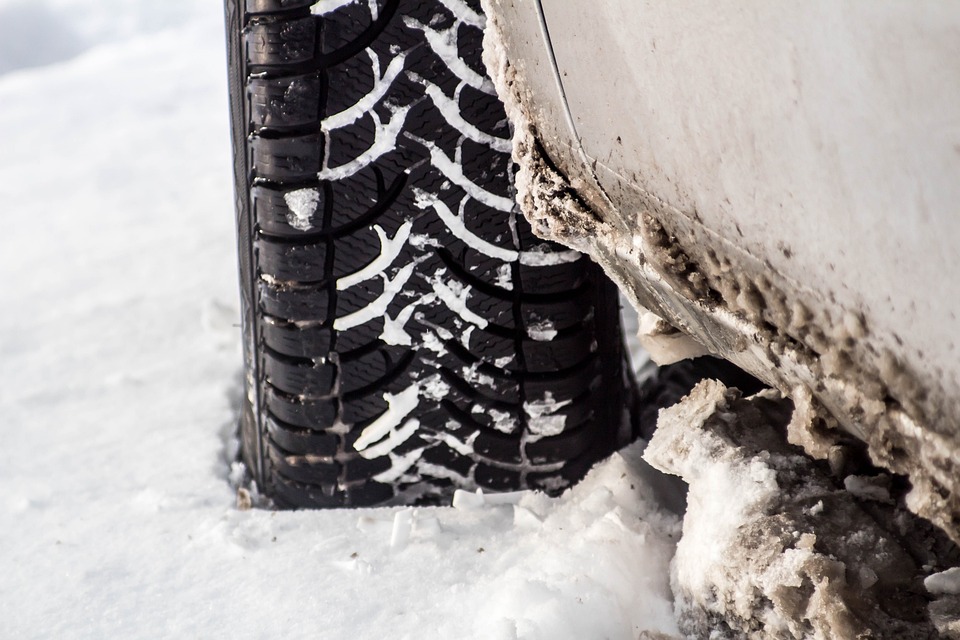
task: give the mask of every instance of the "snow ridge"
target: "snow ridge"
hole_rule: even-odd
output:
[[[373,229],[378,236],[381,248],[380,252],[376,258],[363,268],[353,273],[338,279],[337,284],[337,290],[344,290],[354,285],[379,275],[390,266],[402,250],[410,234],[412,222],[408,220],[398,229],[393,239],[389,239],[380,225],[374,225]]]
[[[457,33],[460,21],[455,21],[454,25],[445,30],[435,30],[411,17],[404,17],[404,24],[409,28],[416,29],[422,31],[427,41],[428,45],[457,77],[464,82],[474,88],[490,95],[497,95],[491,80],[484,75],[479,74],[471,68],[459,56]]]
[[[391,118],[385,123],[375,111],[370,112],[375,124],[375,136],[374,141],[369,148],[353,160],[337,167],[328,167],[328,161],[329,153],[326,153],[321,170],[317,175],[320,180],[338,181],[350,177],[396,148],[396,140],[405,122],[406,116],[411,107],[407,105],[392,110]],[[322,131],[327,135],[331,131],[324,120]],[[330,143],[330,136],[326,135],[326,143],[328,148]]]
[[[373,108],[382,98],[403,69],[405,62],[406,52],[401,52],[392,59],[382,77],[380,71],[380,62],[376,53],[368,48],[366,52],[371,62],[373,74],[376,79],[374,86],[369,92],[353,105],[342,111],[325,118],[322,125],[324,131],[331,131],[348,126],[366,114],[373,113]]]

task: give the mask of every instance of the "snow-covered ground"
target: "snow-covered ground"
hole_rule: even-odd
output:
[[[222,19],[219,2],[95,0],[0,0],[0,270],[3,274],[0,354],[0,638],[308,637],[334,639],[540,638],[553,640],[636,639],[643,629],[675,633],[667,573],[680,520],[657,507],[645,466],[632,450],[603,464],[579,486],[557,501],[530,494],[497,505],[465,495],[456,508],[310,512],[239,511],[228,480],[240,366],[233,218]]]

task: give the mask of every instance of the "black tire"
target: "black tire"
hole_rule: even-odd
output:
[[[509,124],[480,61],[483,19],[476,0],[350,1],[321,16],[312,14],[310,0],[226,0],[247,389],[241,429],[243,458],[258,484],[280,506],[305,507],[357,506],[438,499],[458,488],[561,490],[582,477],[592,464],[632,438],[631,388],[623,362],[617,291],[588,258],[535,238],[513,203]],[[458,57],[439,56],[446,46]]]

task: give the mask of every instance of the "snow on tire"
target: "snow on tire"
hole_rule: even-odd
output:
[[[593,463],[627,441],[634,434],[628,407],[633,394],[623,362],[616,288],[581,254],[536,238],[514,204],[509,125],[480,59],[484,18],[474,0],[370,1],[227,0],[247,394],[241,425],[243,457],[259,486],[283,507],[355,506],[438,499],[458,488],[561,490],[582,477]]]

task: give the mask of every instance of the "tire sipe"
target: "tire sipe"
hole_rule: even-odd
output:
[[[624,362],[616,289],[585,256],[536,238],[514,204],[509,124],[480,59],[484,19],[475,0],[370,1],[226,0],[247,397],[241,419],[242,455],[259,488],[282,507],[338,507],[438,501],[457,488],[497,490],[536,488],[556,493],[582,477],[592,464],[632,438],[632,387]]]

